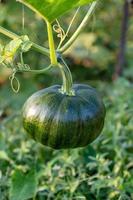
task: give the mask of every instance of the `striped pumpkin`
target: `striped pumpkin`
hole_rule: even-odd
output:
[[[84,147],[92,142],[98,137],[102,130],[104,123],[105,113],[105,109],[104,105],[100,96],[95,89],[87,85],[79,84],[72,85],[75,92],[75,96],[69,96],[60,92],[61,86],[57,85],[39,91],[35,93],[28,99],[24,105],[23,110],[23,124],[24,128],[27,132],[35,141],[39,142],[44,145],[51,147],[55,149],[64,149],[69,148]]]

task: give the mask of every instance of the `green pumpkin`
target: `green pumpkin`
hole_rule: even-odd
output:
[[[24,105],[23,110],[23,122],[24,128],[31,137],[35,140],[39,142],[44,145],[46,145],[55,149],[61,149],[70,148],[83,147],[91,143],[98,137],[102,130],[104,124],[105,112],[105,108],[100,96],[95,89],[87,85],[79,84],[74,84],[73,89],[76,94],[71,96],[61,93],[61,86],[57,85],[39,91],[35,93],[28,99]]]

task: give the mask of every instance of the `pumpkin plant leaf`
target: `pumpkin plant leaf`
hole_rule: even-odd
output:
[[[21,50],[22,52],[26,52],[29,51],[32,46],[32,42],[30,41],[28,36],[27,35],[23,35],[22,37],[21,35],[21,38],[23,42],[21,45]]]
[[[33,198],[35,195],[37,188],[37,180],[35,170],[31,170],[28,174],[24,174],[22,171],[18,170],[16,170],[12,176],[11,179],[11,186],[9,196],[10,196],[10,200],[26,200],[30,198]]]
[[[86,5],[93,2],[94,0],[61,0],[37,0],[39,1],[33,0],[16,0],[18,1],[25,5],[37,13],[43,18],[47,21],[52,22],[57,18],[67,12],[74,8],[81,6]]]
[[[3,51],[4,46],[0,44],[0,56]]]
[[[0,55],[0,64],[2,64],[4,60],[4,57]]]
[[[19,38],[18,38],[16,39],[15,39],[10,42],[5,46],[3,54],[4,57],[6,62],[8,63],[12,62],[14,57],[22,42],[23,41]]]
[[[20,37],[12,40],[5,46],[0,45],[0,64],[4,64],[8,66],[10,66],[11,62],[12,64],[18,52],[25,52],[29,51],[32,45],[32,43],[29,39],[27,35],[24,35]]]
[[[0,44],[0,64],[2,64],[4,60],[3,54],[4,46]]]
[[[26,41],[22,44],[21,48],[22,52],[26,52],[29,51],[32,45],[32,42],[30,41]]]

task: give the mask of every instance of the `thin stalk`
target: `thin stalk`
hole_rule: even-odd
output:
[[[72,19],[68,28],[64,39],[66,38],[66,35],[67,37],[70,30],[75,19],[80,9],[80,8],[79,6],[75,13]]]
[[[66,51],[74,42],[77,38],[83,29],[86,25],[88,21],[88,20],[93,13],[97,4],[97,1],[96,1],[92,3],[86,15],[80,25],[76,31],[73,35],[63,47],[59,49],[59,52],[62,53]]]
[[[49,56],[50,52],[49,54],[49,49],[48,49],[37,44],[33,42],[32,43],[32,47],[31,48],[36,51],[43,54],[44,55]],[[0,26],[0,33],[1,33],[10,38],[13,39],[19,38],[20,36],[4,28]]]
[[[67,37],[69,32],[76,17],[79,11],[80,7],[79,6],[75,13],[72,19],[66,32],[64,36],[61,40],[58,46],[57,50],[60,49],[63,42],[66,38]]]
[[[46,23],[47,25],[48,36],[49,44],[50,52],[50,56],[51,64],[53,65],[57,65],[57,59],[55,47],[53,36],[53,33],[51,23],[47,21]]]

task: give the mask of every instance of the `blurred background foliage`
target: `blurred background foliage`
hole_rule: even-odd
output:
[[[133,199],[133,122],[132,113],[133,91],[132,87],[133,75],[133,58],[132,54],[133,50],[133,7],[129,5],[128,33],[126,43],[126,50],[124,67],[122,76],[114,80],[114,76],[117,66],[120,48],[121,26],[123,18],[123,0],[109,0],[107,1],[101,0],[93,16],[73,46],[65,53],[65,57],[72,72],[74,82],[88,83],[97,88],[103,96],[107,111],[105,126],[101,136],[92,144],[85,148],[70,150],[55,151],[37,144],[28,137],[22,127],[21,116],[21,112],[22,106],[26,99],[34,92],[40,89],[57,83],[61,83],[61,78],[59,70],[50,70],[47,74],[35,75],[28,73],[19,74],[16,76],[20,79],[21,87],[18,94],[14,94],[10,86],[9,77],[11,73],[10,69],[4,68],[0,65],[0,200],[6,200],[10,199],[14,200],[29,199],[34,195],[37,200],[53,199],[54,200],[71,200],[75,199],[92,200],[129,200]],[[46,46],[48,45],[46,27],[40,18],[14,0],[5,0],[0,5],[0,25],[21,35],[26,33],[31,40],[39,44]],[[25,63],[29,64],[32,69],[39,69],[48,65],[49,61],[45,56],[33,51],[31,51],[25,54]],[[80,11],[67,38],[74,32],[85,14],[87,8],[83,7]],[[65,31],[66,30],[75,11],[73,11],[58,19]],[[0,34],[0,44],[7,44],[10,40],[6,37]],[[59,41],[55,32],[55,39],[57,46]],[[23,192],[19,198],[18,197],[21,188]],[[30,174],[31,171],[35,172]]]

